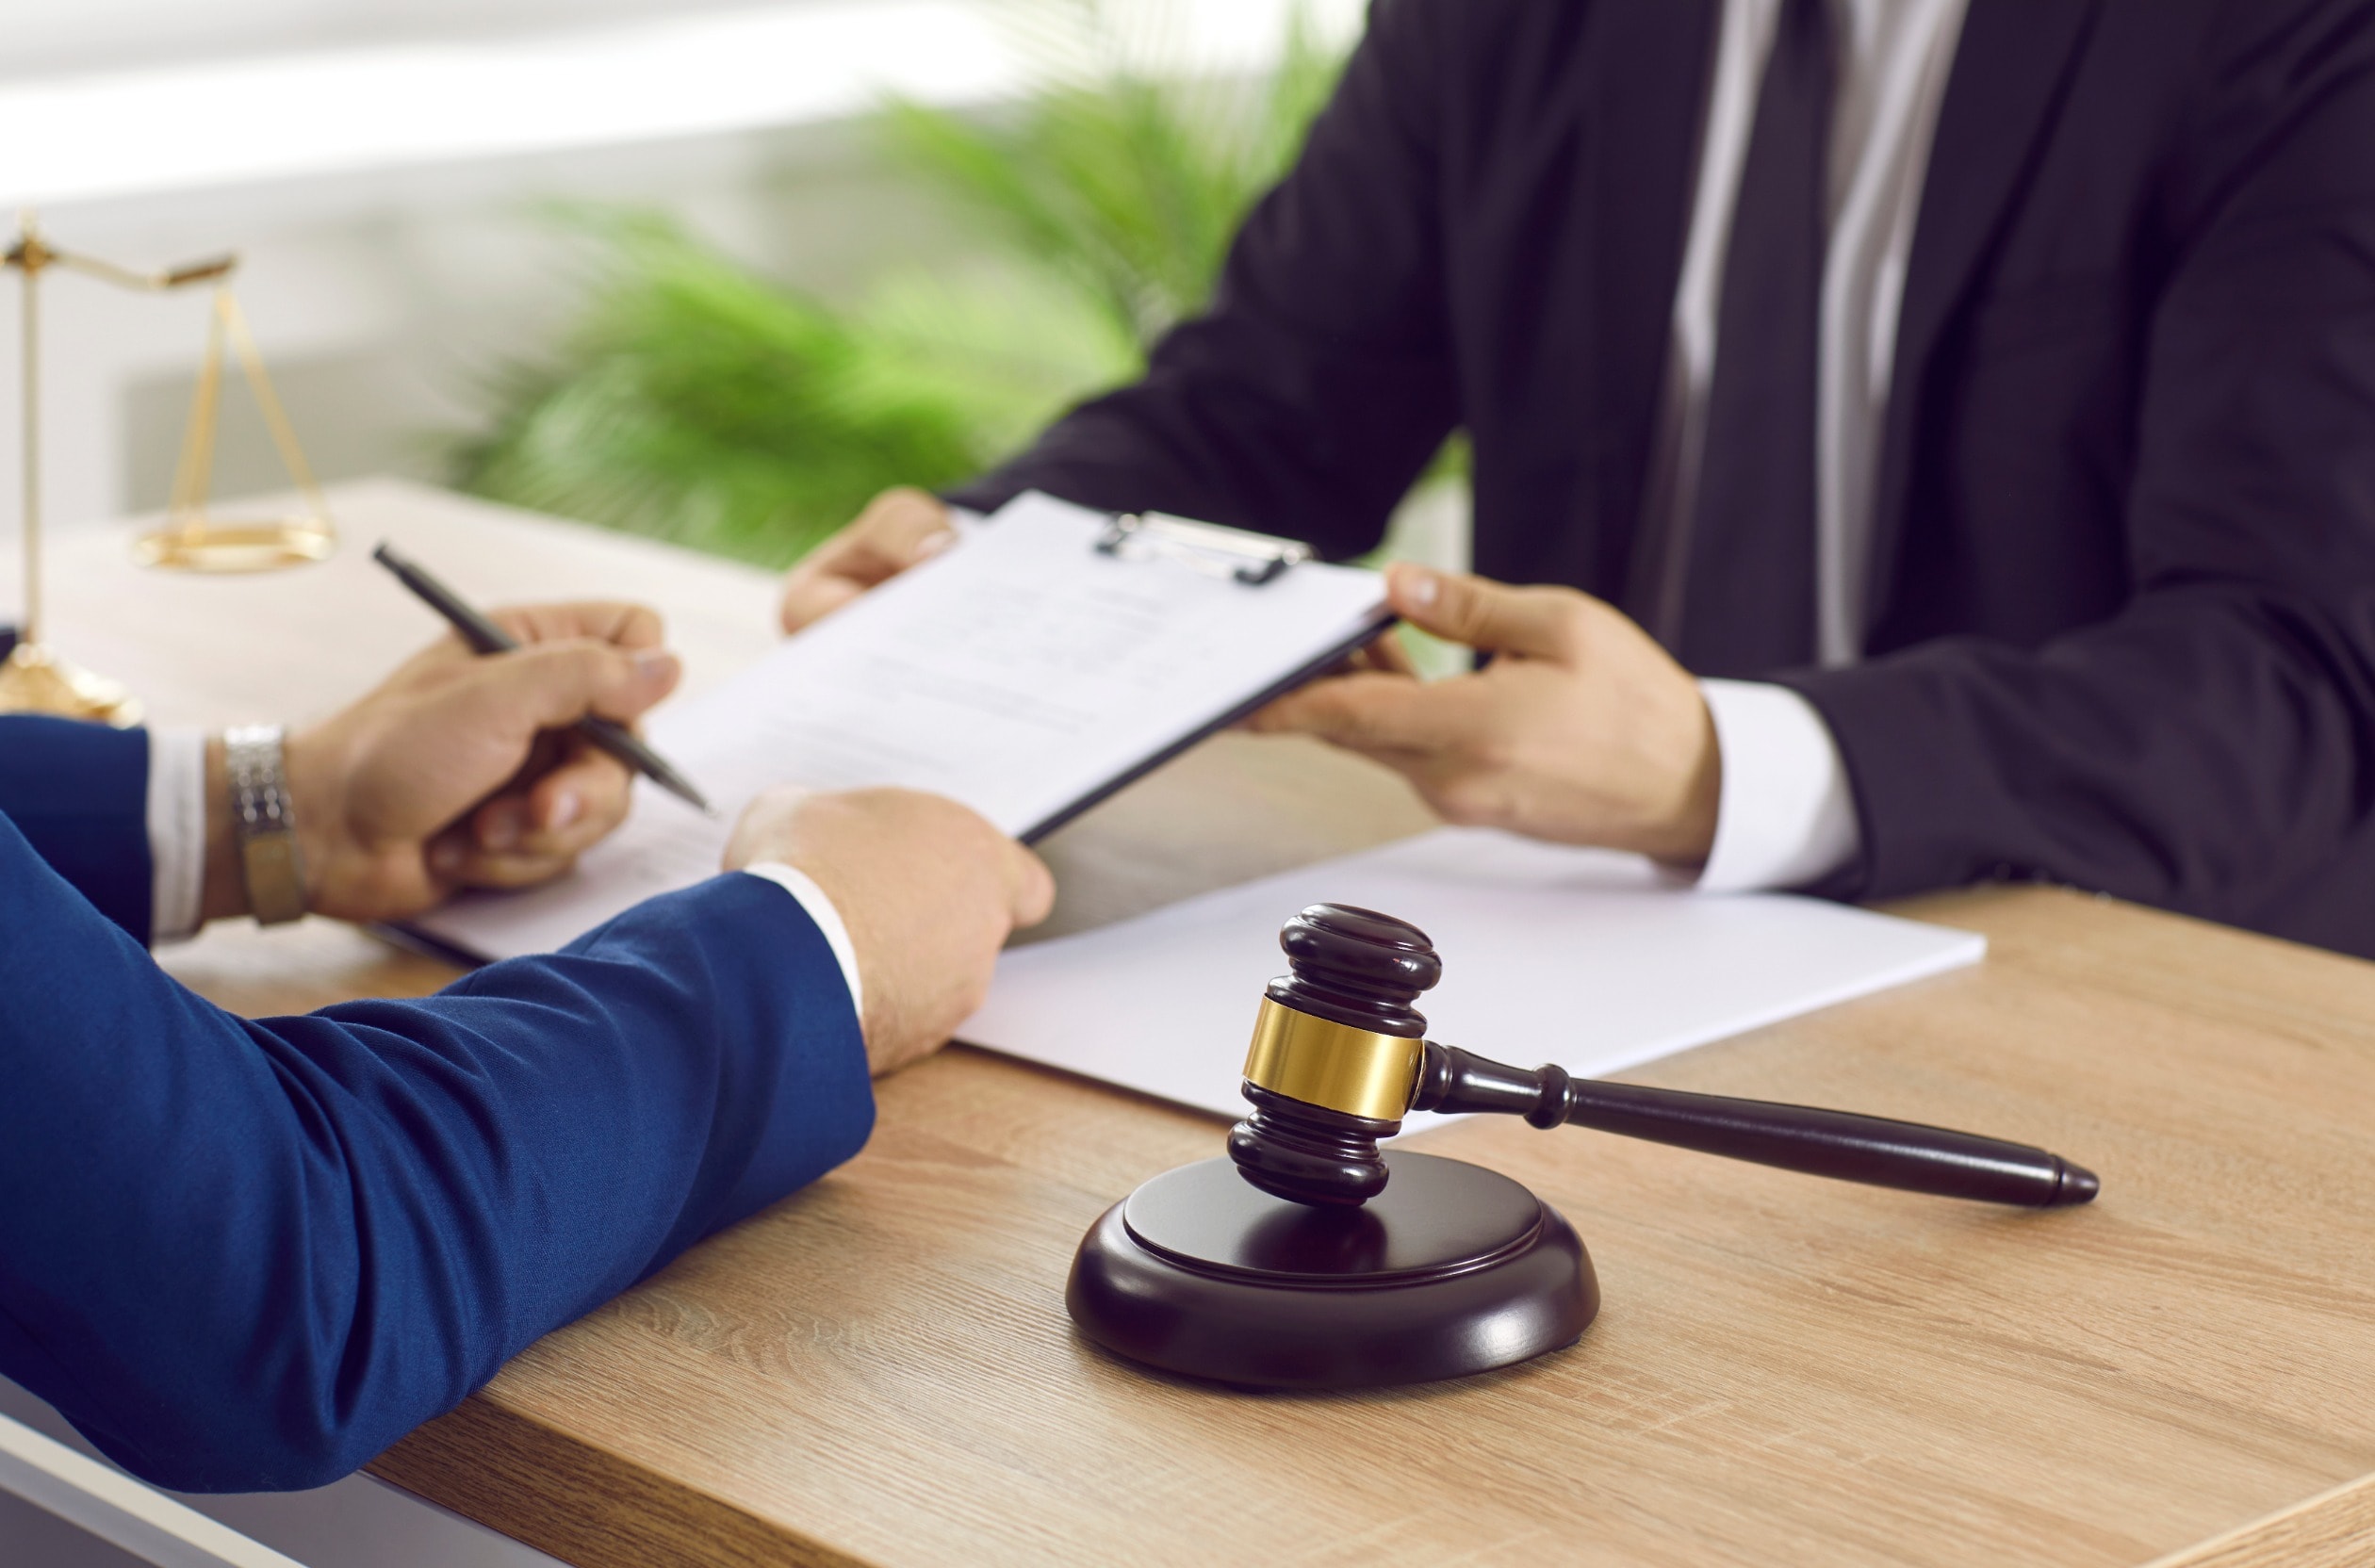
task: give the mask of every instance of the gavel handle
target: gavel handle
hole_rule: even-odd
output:
[[[1428,1040],[1412,1110],[1522,1115],[1537,1128],[1566,1123],[1811,1174],[1941,1196],[2036,1207],[2057,1207],[2088,1202],[2100,1189],[2096,1175],[2042,1149],[1926,1125],[1825,1109],[1574,1078],[1555,1065],[1526,1071]]]

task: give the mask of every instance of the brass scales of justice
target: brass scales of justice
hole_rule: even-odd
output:
[[[182,441],[165,520],[135,542],[134,556],[143,565],[204,573],[252,573],[321,561],[336,548],[336,531],[227,280],[238,265],[236,254],[215,257],[156,272],[144,272],[52,246],[29,213],[0,262],[21,276],[23,607],[17,643],[0,667],[0,713],[45,713],[127,727],[140,722],[141,706],[123,685],[73,664],[45,642],[42,597],[39,300],[41,275],[56,267],[134,291],[160,294],[209,283],[215,287],[205,349]],[[280,516],[218,520],[207,510],[218,429],[225,352],[235,353],[285,467],[303,498],[305,511]]]

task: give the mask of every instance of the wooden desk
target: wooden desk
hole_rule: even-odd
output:
[[[1246,1396],[1140,1376],[1081,1343],[1060,1305],[1070,1251],[1099,1211],[1147,1175],[1217,1150],[1220,1122],[958,1047],[883,1085],[876,1139],[855,1162],[527,1351],[479,1396],[383,1457],[377,1474],[589,1568],[684,1563],[1610,1563],[1666,1565],[2368,1564],[2375,1546],[2375,966],[2060,891],[1984,890],[1916,902],[1908,912],[1989,934],[1986,965],[1684,1054],[1630,1076],[1663,1085],[1841,1104],[2040,1141],[2100,1169],[2106,1195],[2091,1209],[2041,1217],[1821,1183],[1621,1140],[1474,1121],[1432,1135],[1427,1146],[1507,1169],[1567,1214],[1596,1254],[1607,1306],[1574,1350],[1470,1382],[1350,1396]],[[319,573],[231,585],[244,611],[237,643],[187,606],[225,586],[138,577],[94,537],[66,549],[57,635],[79,658],[143,683],[166,716],[221,720],[242,692],[319,706],[427,630],[350,591],[357,549]],[[1406,830],[1418,820],[1407,797],[1368,771],[1296,747],[1233,737],[1086,819],[1055,846],[1072,923]],[[729,567],[473,514],[397,486],[340,498],[350,527],[402,539],[473,593],[509,582],[643,593],[674,609],[698,678],[763,635],[766,586]],[[228,1004],[259,1012],[439,983],[443,970],[314,922],[287,933],[218,932],[171,958],[175,972]],[[319,629],[318,666],[282,653],[290,627]]]

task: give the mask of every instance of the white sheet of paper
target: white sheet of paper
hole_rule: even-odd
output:
[[[1244,1114],[1237,1083],[1265,985],[1287,967],[1276,939],[1283,921],[1313,902],[1352,904],[1407,920],[1429,934],[1444,962],[1443,982],[1417,1001],[1433,1038],[1526,1067],[1555,1061],[1581,1077],[1610,1073],[1721,1037],[1981,959],[1984,937],[1793,895],[1709,895],[1673,885],[1639,857],[1542,843],[1490,830],[1450,828],[1202,896],[1118,924],[1006,952],[986,1005],[958,1032],[962,1040],[1227,1116]]]
[[[1118,560],[1093,548],[1106,516],[1033,493],[963,532],[952,547],[779,645],[748,670],[696,700],[662,709],[647,726],[649,743],[697,784],[721,812],[712,821],[641,779],[631,822],[564,879],[529,892],[467,897],[417,923],[427,935],[488,958],[553,950],[639,901],[713,875],[734,820],[753,794],[780,782],[825,790],[893,784],[952,795],[1014,835],[1035,827],[1353,637],[1383,607],[1382,578],[1366,570],[1307,563],[1257,588],[1162,557]]]

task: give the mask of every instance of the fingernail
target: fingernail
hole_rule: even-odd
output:
[[[479,837],[483,847],[498,852],[510,850],[518,844],[525,832],[524,811],[517,804],[507,803],[491,808],[481,823]]]
[[[548,810],[547,828],[556,830],[568,826],[581,816],[584,806],[581,797],[576,791],[563,791],[553,798]]]
[[[1400,593],[1409,603],[1417,608],[1431,607],[1436,600],[1439,593],[1439,582],[1435,573],[1422,567],[1403,564],[1397,567]]]
[[[910,556],[910,564],[919,564],[940,553],[953,544],[957,536],[953,530],[943,529],[920,540],[914,547]]]
[[[680,667],[680,662],[675,653],[663,649],[645,649],[632,654],[632,666],[637,677],[644,679],[654,680],[674,678]]]

